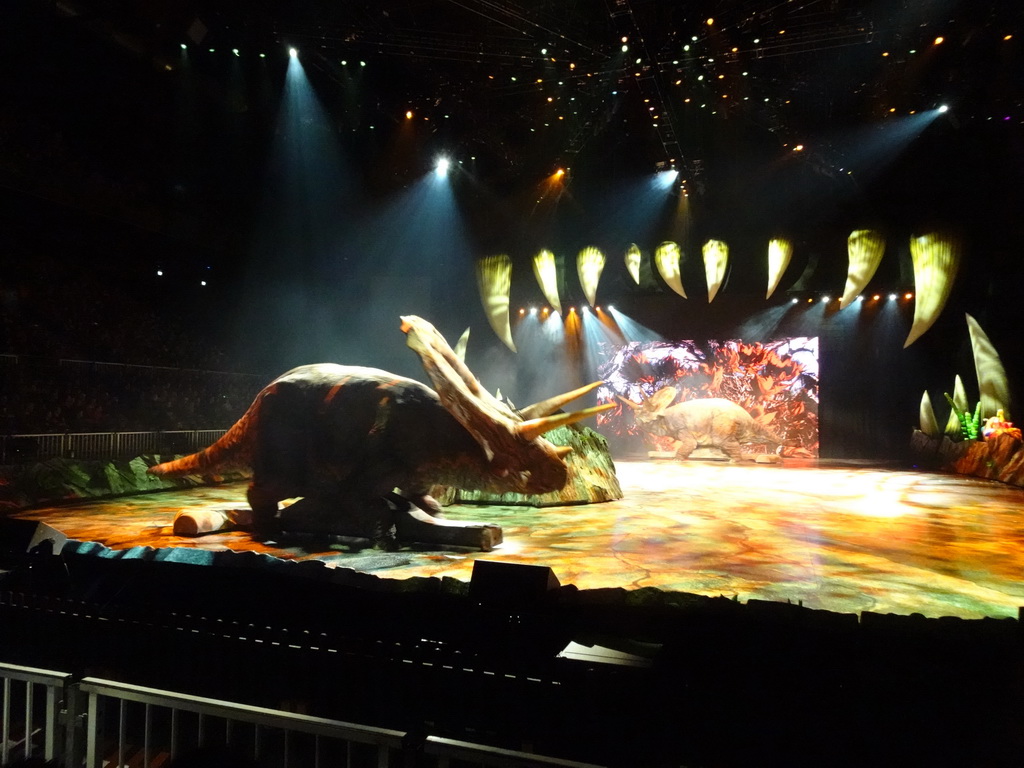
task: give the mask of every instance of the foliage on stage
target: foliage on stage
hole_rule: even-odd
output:
[[[621,346],[608,345],[599,372],[605,383],[598,391],[598,401],[615,403],[617,407],[601,415],[598,422],[605,434],[642,439],[651,449],[672,450],[672,439],[648,434],[637,427],[630,409],[622,404],[618,396],[639,403],[667,386],[679,392],[678,401],[712,398],[725,398],[740,405],[757,422],[785,440],[781,455],[797,457],[817,457],[819,447],[818,424],[819,387],[817,337],[797,337],[765,343],[749,343],[739,340],[695,342],[630,342]]]
[[[979,440],[987,437],[983,432],[982,425],[992,419],[1007,425],[1007,434],[1013,434],[1014,426],[1006,419],[1009,412],[1009,387],[1007,375],[998,354],[989,338],[974,317],[966,315],[979,390],[979,399],[975,408],[971,411],[965,387],[959,374],[955,378],[953,394],[942,393],[952,408],[943,433],[952,440]],[[920,431],[933,439],[939,437],[938,424],[927,391],[922,396],[920,411]],[[994,422],[993,431],[999,426]]]
[[[973,414],[971,414],[960,408],[949,393],[944,393],[944,397],[950,405],[960,425],[961,432],[963,439],[970,440],[978,440],[981,436],[980,428],[981,414],[981,401],[978,402]]]

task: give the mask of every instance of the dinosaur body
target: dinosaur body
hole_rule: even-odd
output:
[[[550,402],[534,407],[538,418],[526,419],[489,395],[430,324],[417,317],[403,318],[409,346],[419,353],[438,392],[416,381],[373,368],[323,364],[302,366],[287,372],[263,389],[240,420],[213,445],[195,454],[150,468],[149,472],[159,476],[208,475],[228,467],[251,467],[253,475],[248,495],[256,531],[263,536],[275,533],[279,500],[302,496],[342,517],[380,508],[388,501],[400,500],[434,514],[441,508],[428,493],[432,485],[450,485],[468,489],[506,492],[541,493],[559,489],[566,483],[565,451],[541,438],[542,431],[586,417],[588,411],[550,416]],[[559,405],[576,392],[555,399]]]
[[[759,424],[738,404],[723,398],[696,399],[670,405],[677,395],[675,388],[666,387],[639,404],[620,398],[633,409],[638,427],[652,434],[669,437],[679,442],[676,454],[678,458],[686,459],[699,447],[712,447],[720,450],[733,460],[749,458],[743,449],[744,445],[757,444],[782,445],[784,441],[767,428]]]

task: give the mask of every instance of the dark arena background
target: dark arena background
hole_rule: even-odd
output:
[[[0,656],[0,766],[775,766],[1020,766],[1024,752],[1024,451],[1015,421],[1023,420],[1024,28],[1019,1],[661,0],[166,0],[150,3],[6,0],[0,5]],[[278,422],[284,389],[262,390],[287,370],[319,362],[387,370],[372,410],[332,410],[356,373],[342,376],[305,421]],[[235,463],[146,471],[218,442],[258,396],[266,405]],[[407,396],[403,376],[439,391],[442,405],[426,427],[388,416]],[[541,478],[532,449],[568,471],[568,482],[530,494],[511,485]],[[418,458],[416,479],[367,492],[400,456]],[[431,323],[451,346],[418,347],[429,335],[415,318]],[[573,405],[542,401],[596,381]],[[499,490],[440,480],[484,474]],[[575,407],[589,416],[536,437]],[[427,515],[431,485],[444,517]]]

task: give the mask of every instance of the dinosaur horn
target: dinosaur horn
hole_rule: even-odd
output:
[[[642,404],[636,403],[620,395],[615,395],[620,401],[634,410],[638,410],[642,408]]]
[[[526,421],[516,425],[515,430],[520,437],[526,440],[533,440],[553,429],[571,424],[615,407],[614,403],[609,403],[602,405],[596,406],[575,412],[551,415]]]
[[[520,414],[525,421],[549,415],[554,413],[566,404],[592,391],[604,383],[601,381],[597,381],[572,391],[530,405],[520,410]]]
[[[556,455],[560,458],[563,458],[574,451],[571,446],[559,446],[555,445],[557,446],[552,446]]]

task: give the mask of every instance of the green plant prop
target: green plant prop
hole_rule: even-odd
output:
[[[980,399],[972,415],[959,407],[954,400],[948,393],[944,393],[944,396],[952,408],[960,424],[962,436],[967,440],[976,440],[980,439],[981,433],[980,429],[981,415],[981,402]]]

